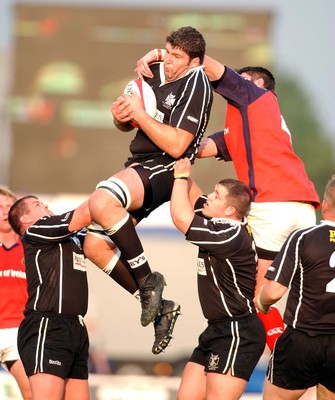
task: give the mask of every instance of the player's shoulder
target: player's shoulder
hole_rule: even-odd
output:
[[[314,241],[315,236],[316,236],[320,235],[320,231],[324,230],[324,226],[323,228],[320,224],[311,226],[307,227],[304,227],[296,229],[289,234],[285,242],[286,246],[294,247],[297,245],[301,246],[301,245],[305,246],[308,243],[310,243]]]
[[[201,79],[203,79],[205,83],[209,82],[209,79],[205,71],[205,67],[204,65],[200,65],[190,69],[192,70],[188,71],[196,76],[201,76]]]

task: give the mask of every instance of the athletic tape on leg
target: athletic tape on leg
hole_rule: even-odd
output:
[[[114,243],[111,239],[105,232],[102,226],[96,223],[97,222],[93,222],[87,227],[88,231],[88,234],[98,237],[111,244],[115,244]]]
[[[102,181],[97,184],[96,189],[103,189],[105,190],[117,200],[120,204],[120,205],[126,209],[130,206],[131,200],[130,192],[129,192],[128,188],[123,181],[117,178],[113,177],[112,177],[107,180]]]
[[[107,265],[102,269],[104,273],[105,272],[108,276],[112,272],[115,266],[120,258],[121,253],[118,248],[117,250],[116,248],[116,252],[113,256],[109,261]]]

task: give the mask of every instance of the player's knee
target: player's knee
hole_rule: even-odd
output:
[[[117,178],[113,177],[112,177],[107,180],[102,181],[97,184],[96,189],[101,189],[105,191],[117,201],[123,208],[128,209],[128,206],[129,208],[131,202],[131,198],[130,193],[128,188],[123,181]]]

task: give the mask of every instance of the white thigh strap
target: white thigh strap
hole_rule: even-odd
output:
[[[103,189],[105,190],[117,200],[121,205],[123,208],[128,209],[130,205],[131,201],[131,197],[128,188],[123,181],[117,178],[113,177],[112,177],[107,180],[102,181],[97,184],[96,189]]]

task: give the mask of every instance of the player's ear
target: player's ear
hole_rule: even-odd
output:
[[[192,59],[190,63],[191,68],[192,67],[196,67],[200,65],[200,58],[198,57],[196,57]]]
[[[226,214],[227,216],[231,216],[235,214],[236,212],[236,208],[232,206],[228,206],[226,209]]]
[[[327,212],[328,208],[328,205],[326,201],[324,200],[323,199],[321,207],[322,213],[323,213]]]
[[[22,224],[26,224],[31,222],[31,219],[28,214],[24,214],[20,217],[20,221]]]
[[[263,78],[259,78],[255,80],[254,79],[254,83],[257,84],[255,85],[261,88],[265,88],[265,83]]]

